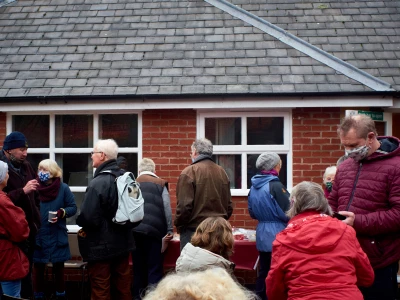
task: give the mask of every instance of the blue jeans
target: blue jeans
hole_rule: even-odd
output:
[[[6,281],[2,281],[0,282],[1,286],[2,294],[5,294],[9,296],[16,297],[20,298],[21,284],[21,280],[19,279],[20,280]],[[1,300],[1,295],[0,298]]]

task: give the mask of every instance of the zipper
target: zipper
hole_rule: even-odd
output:
[[[358,180],[362,167],[362,162],[360,162],[359,168],[357,173],[355,181],[353,187],[350,199],[345,210],[346,211],[348,211],[350,206],[351,206],[353,200],[356,187]]]

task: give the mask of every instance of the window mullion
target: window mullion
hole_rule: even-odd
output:
[[[241,184],[242,190],[246,190],[247,188],[247,154],[248,153],[244,152],[242,154],[241,164],[242,176],[242,180]]]
[[[50,114],[49,117],[49,158],[55,161],[55,137],[56,133],[55,130],[55,114]]]
[[[93,145],[95,145],[100,138],[99,133],[100,131],[99,126],[100,128],[99,119],[99,115],[98,113],[94,113],[93,116]]]
[[[247,121],[246,123],[247,118],[245,117],[241,117],[241,144],[242,146],[246,146],[247,144]]]

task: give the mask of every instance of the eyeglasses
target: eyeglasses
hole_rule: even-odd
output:
[[[94,155],[92,154],[98,153],[102,153],[104,152],[100,151],[95,152],[97,151],[93,151],[91,152],[90,153],[92,157]]]

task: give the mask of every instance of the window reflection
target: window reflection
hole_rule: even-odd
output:
[[[224,168],[229,178],[230,182],[230,188],[233,189],[241,189],[241,155],[213,155],[213,160],[219,165]]]
[[[241,118],[205,118],[205,136],[215,145],[241,145]]]
[[[70,186],[87,186],[89,182],[93,177],[93,172],[92,161],[89,154],[85,153],[81,154],[70,153],[66,154],[56,154],[56,160],[58,164],[63,170],[63,182],[67,183]]]
[[[284,141],[284,117],[247,117],[247,145],[283,145]]]
[[[28,148],[28,153],[27,158],[28,162],[29,162],[35,171],[36,172],[37,172],[39,163],[43,160],[49,158],[49,154],[46,153],[42,154],[30,154]]]
[[[93,144],[93,115],[56,115],[55,120],[56,124],[55,133],[55,143],[56,147],[63,148],[70,148],[91,147]]]
[[[261,153],[259,154],[251,154],[247,155],[247,188],[250,189],[251,185],[251,178],[255,175],[259,173],[259,169],[258,171],[256,167],[256,162],[258,158]],[[287,187],[287,154],[279,154],[280,157],[282,161],[282,166],[278,177],[284,186]]]
[[[107,114],[99,116],[100,125],[100,139],[114,139],[117,143],[119,147],[138,147],[138,114]]]
[[[24,134],[28,141],[29,148],[45,148],[49,147],[49,115],[14,115],[12,118],[13,127],[13,131],[19,131]]]
[[[122,168],[126,171],[132,172],[135,176],[136,178],[137,176],[137,172],[138,164],[137,153],[119,153],[117,160],[117,162],[120,168]]]

